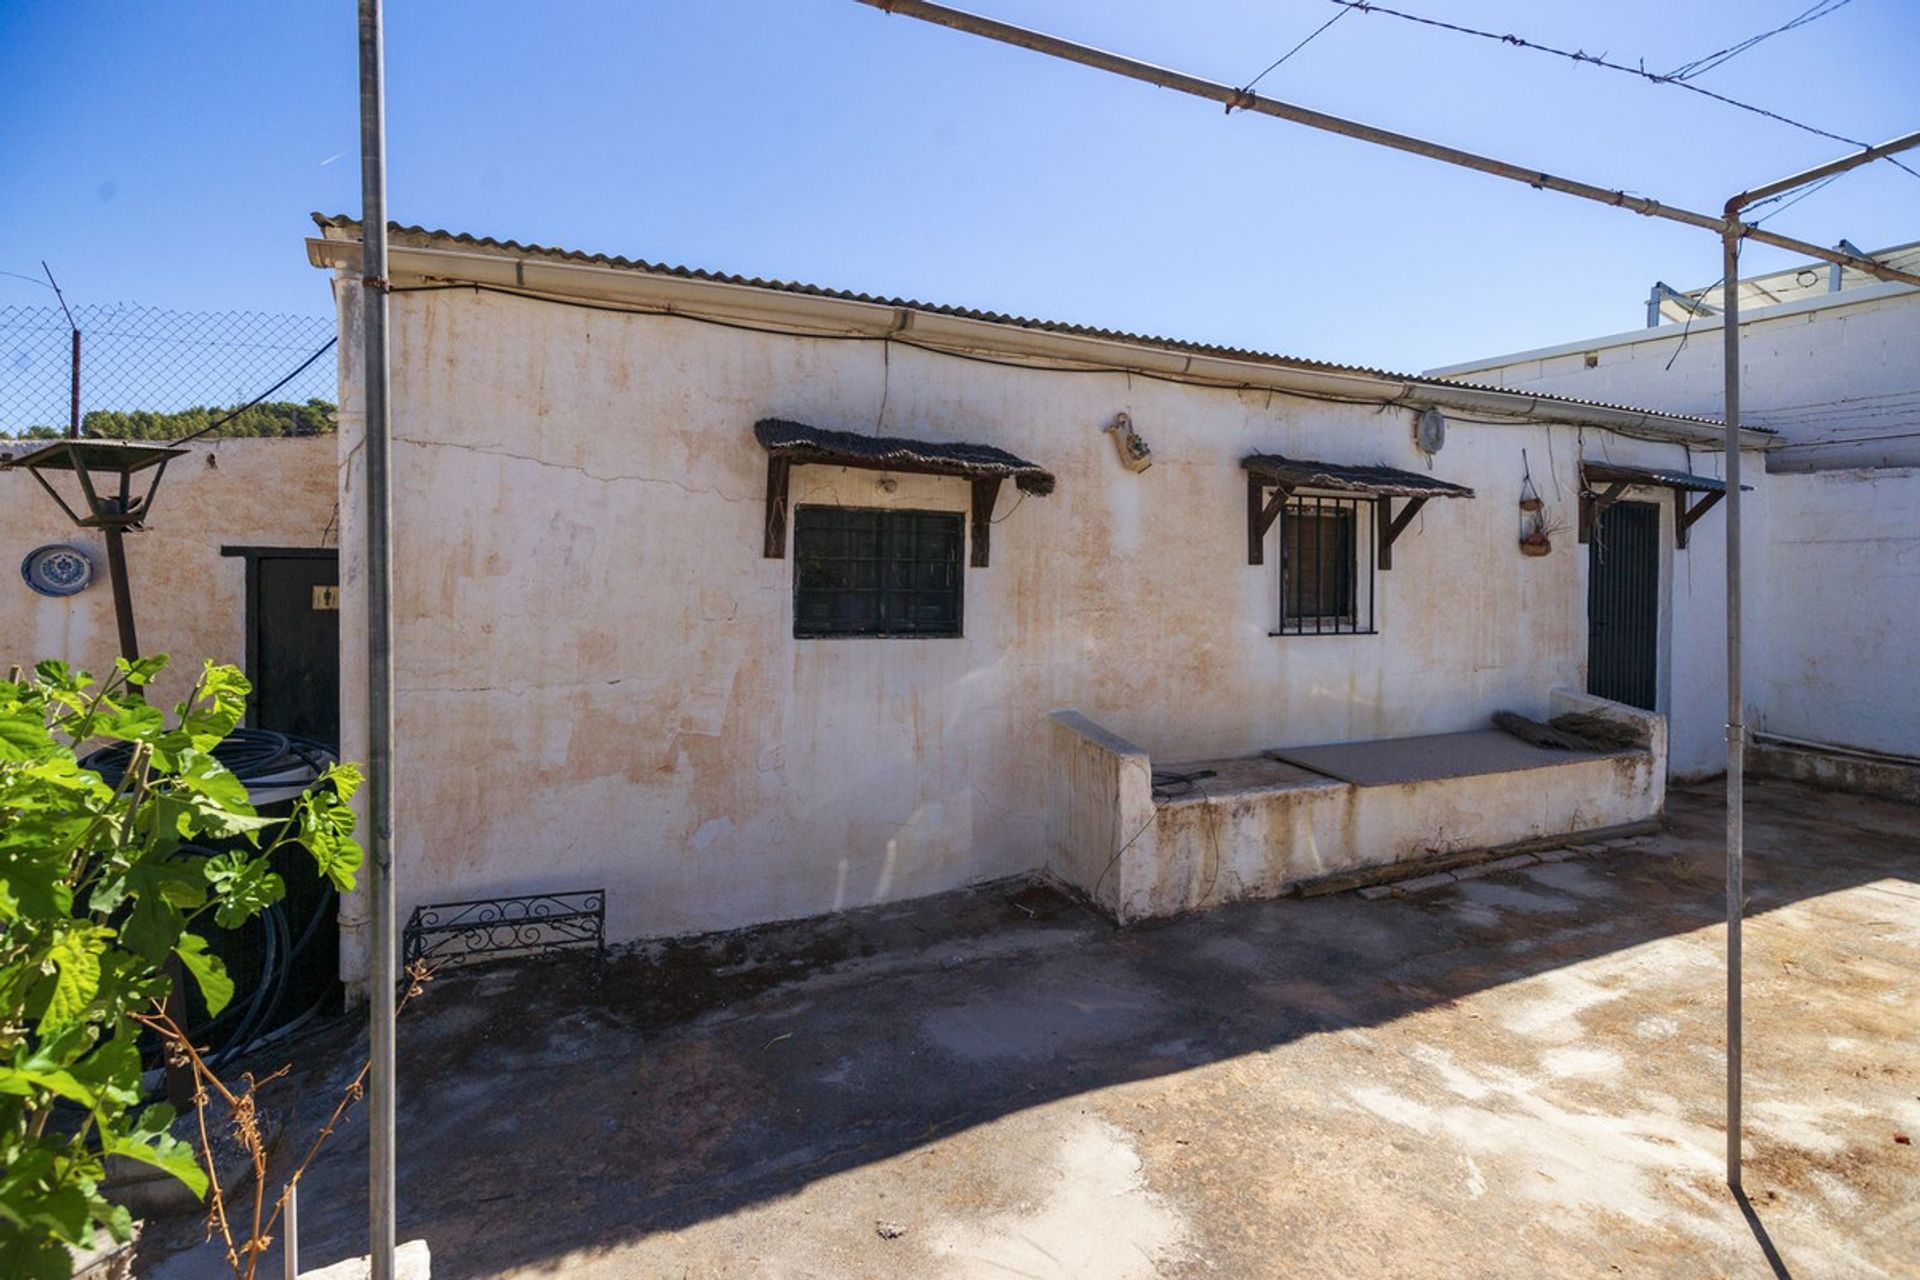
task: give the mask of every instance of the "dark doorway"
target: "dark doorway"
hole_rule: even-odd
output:
[[[224,548],[227,554],[243,555],[247,562],[247,673],[253,687],[250,723],[257,728],[307,736],[337,748],[339,733],[339,581],[337,551],[328,549]]]
[[[1659,625],[1660,523],[1658,506],[1651,503],[1617,502],[1604,509],[1589,545],[1589,656],[1588,693],[1648,710],[1656,709]]]

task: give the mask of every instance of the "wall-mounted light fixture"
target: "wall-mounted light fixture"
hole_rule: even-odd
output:
[[[77,526],[101,530],[105,540],[121,653],[130,660],[139,656],[129,590],[123,534],[142,527],[168,462],[187,451],[166,446],[120,441],[69,438],[48,445],[4,462],[6,469],[27,469]],[[71,474],[78,483],[77,505],[61,490],[72,486],[64,477]],[[135,494],[136,476],[144,480],[145,493]],[[60,477],[60,488],[48,477]]]

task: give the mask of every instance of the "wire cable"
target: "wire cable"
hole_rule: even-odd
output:
[[[1342,9],[1264,69],[1242,88],[1242,93],[1250,93],[1255,86],[1271,72],[1290,59],[1347,14],[1351,10]]]
[[[1827,16],[1848,4],[1852,0],[1821,0],[1785,24],[1750,37],[1738,43],[1682,65],[1666,75],[1677,82],[1688,80],[1715,69],[1766,40]]]
[[[1818,136],[1864,149],[1872,144],[1793,119],[1778,112],[1701,87],[1673,75],[1647,71],[1643,65],[1633,66],[1579,50],[1568,50],[1535,42],[1511,33],[1499,33],[1389,8],[1366,0],[1330,0],[1344,9],[1375,13],[1537,52],[1545,53],[1641,78],[1655,84],[1670,85]],[[1883,156],[1885,160],[1919,180],[1920,174],[1892,156]]]
[[[252,400],[229,413],[208,426],[167,443],[176,446],[191,442],[220,429],[263,401],[297,377],[335,346],[338,340],[336,336],[327,340],[298,366],[288,374]]]

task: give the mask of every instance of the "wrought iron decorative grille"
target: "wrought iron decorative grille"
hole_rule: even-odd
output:
[[[597,964],[605,964],[605,891],[600,889],[420,905],[414,909],[402,933],[404,963],[420,961],[447,963],[475,959],[534,954],[577,948],[593,948]]]
[[[1277,522],[1280,531],[1279,618],[1276,635],[1351,635],[1375,633],[1375,500],[1304,495],[1289,498]]]

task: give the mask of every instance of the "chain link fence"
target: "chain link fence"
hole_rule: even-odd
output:
[[[83,435],[112,438],[175,439],[218,423],[221,435],[310,435],[332,430],[337,368],[327,349],[336,335],[334,318],[253,312],[193,312],[126,304],[75,307],[72,327],[60,306],[0,306],[0,436],[64,436],[68,430],[72,391],[72,328],[80,330],[79,405]],[[234,414],[258,398],[262,403]]]

